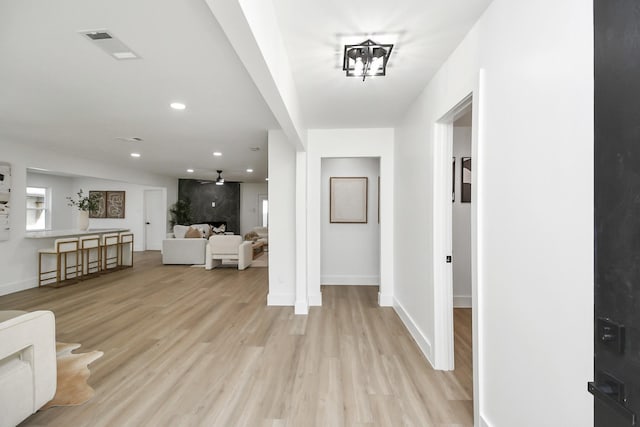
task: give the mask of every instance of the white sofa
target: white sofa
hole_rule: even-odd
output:
[[[196,225],[186,226],[178,225],[174,226],[174,233],[168,235],[167,239],[163,240],[162,253],[162,260],[163,264],[177,264],[200,265],[205,264],[205,249],[210,232],[209,224],[194,224]],[[190,226],[201,231],[201,238],[185,238],[185,234]]]
[[[36,311],[32,312],[16,311],[0,311],[0,427],[14,427],[35,412],[54,397],[57,385],[55,325],[55,317],[51,311]]]
[[[253,259],[253,254],[252,243],[248,241],[243,241],[242,236],[238,235],[214,235],[209,238],[209,242],[206,247],[206,256],[205,268],[208,270],[220,265],[225,261],[236,262],[239,270],[243,270],[250,266]]]

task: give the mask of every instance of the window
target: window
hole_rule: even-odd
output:
[[[26,231],[33,231],[49,229],[51,220],[50,218],[49,199],[49,191],[47,188],[35,187],[27,187],[26,192]]]
[[[264,199],[262,201],[261,211],[262,217],[262,226],[267,228],[268,224],[268,200]]]

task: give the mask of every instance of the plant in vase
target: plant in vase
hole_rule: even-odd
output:
[[[190,225],[192,220],[191,215],[191,204],[189,198],[183,200],[179,200],[171,206],[170,210],[169,210],[171,218],[170,224],[172,228],[175,224],[181,225]]]
[[[89,223],[89,212],[96,212],[99,208],[100,195],[95,193],[94,194],[84,195],[83,190],[81,189],[77,194],[77,198],[67,197],[68,202],[68,206],[76,207],[79,211],[78,224],[78,228],[83,231],[88,229]]]

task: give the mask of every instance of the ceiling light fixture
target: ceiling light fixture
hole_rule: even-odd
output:
[[[265,177],[265,181],[269,181],[269,180],[268,176],[266,179]]]
[[[142,157],[141,156],[141,154],[137,153],[131,153],[130,156],[136,158]]]
[[[385,76],[387,63],[394,45],[392,44],[378,44],[369,39],[357,45],[345,45],[344,50],[343,65],[343,69],[348,77],[362,77],[363,82],[367,77],[376,76]]]
[[[222,170],[217,170],[218,176],[215,182],[217,186],[218,185],[224,185],[224,178],[221,177]]]
[[[194,169],[187,169],[187,173],[193,173],[194,171]]]
[[[172,102],[170,105],[171,108],[177,110],[182,110],[186,109],[186,105],[184,103],[176,102]]]
[[[213,152],[213,155],[218,157],[223,155],[222,154],[221,152],[220,152]]]
[[[247,169],[246,170],[247,173],[252,173],[253,171],[253,169],[249,168]]]

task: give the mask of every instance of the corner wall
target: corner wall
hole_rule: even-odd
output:
[[[477,425],[534,427],[546,425],[583,426],[593,425],[592,397],[586,392],[586,382],[592,379],[593,359],[593,24],[592,3],[578,0],[551,1],[495,0],[407,112],[396,130],[396,263],[395,300],[408,316],[402,318],[429,341],[434,339],[433,225],[433,146],[435,122],[472,91],[474,96],[473,114],[474,176],[473,198],[476,202],[472,227],[474,233],[472,262],[478,275],[474,279],[475,381]],[[412,181],[414,189],[399,184]],[[415,186],[421,186],[417,196]]]

